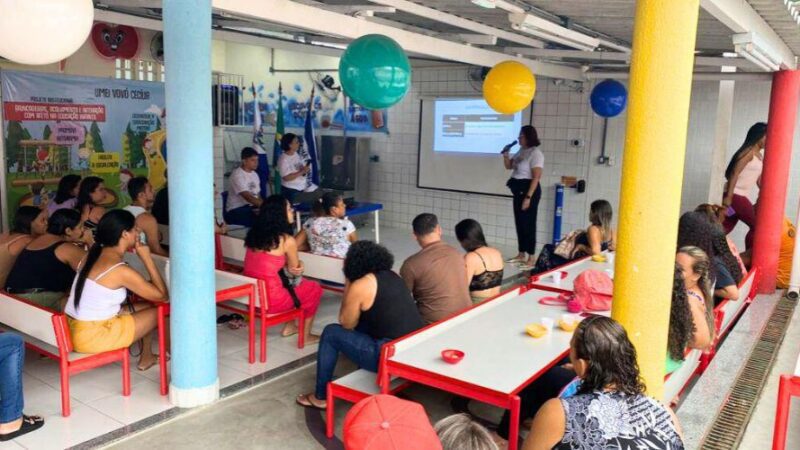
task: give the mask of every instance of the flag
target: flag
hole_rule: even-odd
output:
[[[266,198],[268,193],[269,177],[269,164],[266,151],[264,150],[262,126],[262,122],[258,100],[257,92],[253,83],[251,87],[254,99],[253,103],[254,107],[253,135],[252,142],[254,147],[258,154],[258,166],[257,171],[260,181],[260,194],[261,198]]]
[[[280,174],[278,171],[278,159],[282,151],[280,141],[285,131],[284,124],[282,101],[282,87],[279,82],[278,95],[278,104],[276,122],[276,128],[273,155],[273,181],[274,185],[273,189],[273,193],[277,194],[280,193],[281,187],[281,179]]]
[[[320,181],[318,153],[316,147],[315,137],[313,127],[312,113],[314,105],[314,89],[312,86],[311,96],[307,110],[304,133],[305,148],[308,158],[311,162],[311,180],[314,184],[319,185]]]

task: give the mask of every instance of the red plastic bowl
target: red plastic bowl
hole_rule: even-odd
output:
[[[441,352],[442,359],[446,362],[451,364],[455,364],[461,361],[466,354],[462,351],[454,349],[446,349]]]

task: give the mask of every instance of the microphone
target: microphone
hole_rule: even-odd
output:
[[[512,147],[517,144],[517,142],[519,141],[515,140],[513,142],[505,146],[501,152],[502,153],[506,153],[510,151],[511,147]]]

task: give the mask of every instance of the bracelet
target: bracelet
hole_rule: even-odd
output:
[[[527,195],[523,198],[527,199],[531,199],[532,197],[529,195]]]

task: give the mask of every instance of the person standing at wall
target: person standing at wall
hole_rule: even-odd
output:
[[[539,150],[540,142],[536,129],[532,126],[526,125],[521,128],[518,138],[520,149],[514,156],[510,156],[510,148],[513,144],[506,146],[502,151],[504,167],[512,172],[507,184],[513,196],[513,207],[518,243],[518,255],[506,261],[520,264],[523,270],[532,268],[535,261],[534,257],[536,248],[536,227],[538,208],[542,193],[540,182],[544,165],[544,154]]]
[[[763,152],[766,138],[767,124],[760,122],[755,124],[749,129],[744,143],[734,154],[726,169],[725,175],[727,180],[725,187],[722,205],[728,209],[723,224],[726,234],[730,233],[735,227],[739,220],[743,221],[749,228],[745,243],[746,250],[751,247],[756,218],[755,207],[748,197],[756,185],[760,186],[763,163]]]

